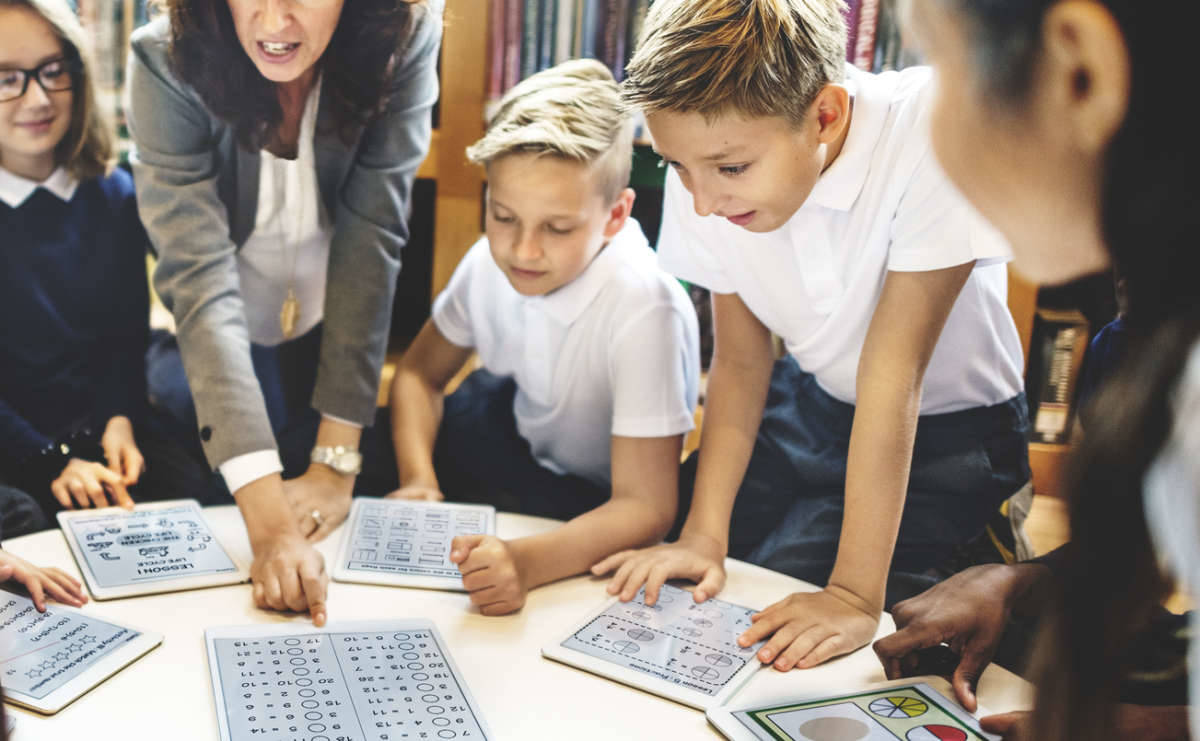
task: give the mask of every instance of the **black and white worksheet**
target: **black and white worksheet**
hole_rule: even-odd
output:
[[[436,628],[428,620],[403,620],[346,622],[319,629],[298,625],[251,626],[208,629],[206,639],[222,741],[258,739],[265,741],[380,741],[460,739],[479,741],[493,738]]]

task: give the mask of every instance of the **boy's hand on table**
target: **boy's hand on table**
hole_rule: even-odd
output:
[[[135,485],[145,469],[145,460],[136,444],[131,421],[122,414],[111,418],[107,423],[100,443],[108,464],[108,468],[119,476],[126,487]]]
[[[472,603],[479,607],[481,613],[490,616],[502,615],[514,612],[523,607],[527,593],[524,575],[510,544],[499,538],[489,535],[456,536],[451,543],[450,560],[458,565],[463,577],[464,588],[469,592]]]
[[[79,581],[57,568],[49,567],[44,568],[38,567],[8,552],[0,551],[0,582],[15,580],[27,589],[38,612],[46,612],[46,594],[64,604],[79,607],[89,601]]]
[[[354,478],[337,472],[322,464],[311,464],[303,475],[296,478],[283,481],[284,492],[296,518],[300,530],[310,542],[318,542],[326,537],[346,519],[351,508]]]
[[[444,500],[444,494],[435,486],[431,486],[420,484],[402,486],[402,487],[386,495],[387,499],[415,500],[436,502]]]
[[[621,601],[630,601],[645,584],[645,603],[652,606],[657,601],[660,589],[668,579],[684,578],[698,583],[692,595],[698,604],[715,595],[723,588],[726,577],[724,566],[724,550],[716,540],[705,536],[683,536],[673,543],[666,543],[643,549],[623,551],[608,557],[590,568],[593,575],[598,576],[617,570],[607,587],[608,594],[618,595]]]
[[[976,686],[981,675],[993,657],[1015,603],[1047,569],[1037,564],[1013,565],[989,564],[969,568],[934,586],[925,592],[895,605],[892,610],[897,632],[878,640],[873,646],[890,680],[920,672],[917,665],[919,651],[945,644],[960,658],[951,678],[957,701],[971,713],[977,709]]]
[[[110,496],[113,503],[131,510],[134,505],[121,476],[100,463],[88,461],[72,457],[59,475],[50,485],[51,493],[61,506],[67,509],[74,509],[77,504],[80,509],[108,507]]]
[[[309,612],[316,627],[324,626],[326,618],[326,597],[329,580],[323,557],[307,540],[297,534],[285,533],[257,543],[252,543],[254,559],[251,569],[252,590],[255,603],[260,608],[284,611]]]
[[[738,638],[739,645],[746,647],[772,636],[758,652],[756,657],[764,664],[771,663],[778,671],[788,671],[794,668],[811,668],[837,656],[851,652],[870,642],[878,628],[879,616],[866,603],[847,590],[831,585],[822,591],[809,593],[796,593],[751,616],[753,625]]]

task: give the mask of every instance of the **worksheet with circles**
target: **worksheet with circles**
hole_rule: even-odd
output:
[[[338,557],[333,570],[333,578],[338,581],[464,591],[459,567],[449,560],[451,541],[458,535],[495,534],[495,508],[489,505],[462,504],[391,499],[356,498],[347,521]]]
[[[904,680],[829,696],[759,698],[750,704],[736,700],[725,706],[710,709],[707,714],[709,721],[731,741],[840,741],[847,738],[856,741],[992,741],[999,738],[983,732],[974,717],[950,699],[954,692],[945,680],[938,677],[915,677]]]
[[[643,588],[630,603],[612,599],[564,637],[542,648],[545,656],[703,710],[723,703],[761,667],[755,655],[762,642],[742,648],[735,639],[751,626],[750,616],[757,611],[713,598],[697,604],[690,592],[669,584],[664,585],[654,606],[645,605]]]
[[[420,618],[376,621],[355,621],[331,624],[319,629],[301,623],[212,628],[204,632],[222,741],[261,739],[265,741],[393,741],[412,739],[482,741],[493,737],[434,623]]]
[[[0,682],[3,686],[5,700],[47,714],[55,713],[161,643],[162,636],[105,620],[50,602],[45,612],[39,612],[28,597],[0,589]]]
[[[174,500],[136,505],[133,510],[114,507],[91,510],[62,511],[57,514],[58,521],[91,594],[101,600],[240,583],[249,580],[248,566],[236,562],[214,534],[196,500]]]

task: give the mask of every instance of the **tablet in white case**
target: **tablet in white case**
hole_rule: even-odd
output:
[[[99,600],[242,583],[249,579],[249,568],[235,561],[214,535],[198,503],[194,499],[137,504],[133,510],[114,507],[91,510],[60,511],[57,515],[60,526],[91,594]]]
[[[205,638],[222,741],[262,740],[267,741],[329,740],[380,741],[407,739],[486,741],[493,738],[445,643],[431,621],[420,619],[335,622],[321,628],[299,623],[207,629]]]
[[[946,696],[953,693],[946,681],[937,677],[916,677],[835,695],[817,696],[799,694],[746,701],[738,700],[724,706],[708,709],[707,718],[730,741],[803,741],[831,739],[854,739],[864,741],[993,741],[999,738],[983,732],[974,717]]]
[[[697,605],[691,593],[669,584],[664,585],[654,606],[645,605],[643,589],[631,602],[608,601],[565,636],[543,648],[542,655],[702,710],[722,704],[762,666],[755,656],[762,643],[743,648],[735,640],[751,625],[750,616],[757,611],[713,598]]]
[[[449,560],[451,541],[458,535],[495,534],[495,508],[489,505],[365,498],[356,498],[347,521],[338,557],[333,569],[333,578],[337,581],[464,591],[459,567]]]
[[[0,680],[7,701],[47,714],[55,713],[161,643],[163,636],[106,621],[51,602],[44,613],[39,612],[28,597],[0,589]]]

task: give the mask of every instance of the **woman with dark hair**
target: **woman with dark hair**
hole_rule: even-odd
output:
[[[441,0],[165,0],[166,16],[137,31],[131,43],[129,120],[136,147],[132,158],[141,217],[159,255],[154,285],[176,319],[179,349],[204,454],[235,498],[244,516],[255,558],[251,571],[255,601],[261,607],[311,612],[315,624],[324,624],[327,574],[311,542],[324,537],[346,517],[362,460],[363,428],[372,426],[401,248],[407,240],[406,216],[413,177],[429,146],[441,28]]]
[[[1056,557],[1053,572],[1025,566],[965,572],[920,604],[920,615],[904,614],[905,629],[875,647],[892,674],[900,672],[921,646],[947,642],[972,664],[963,684],[979,675],[1011,610],[1033,604],[1039,587],[1051,586],[1048,615],[1033,658],[1039,689],[1034,715],[993,718],[985,726],[1008,737],[1050,741],[1110,738],[1151,739],[1188,737],[1185,707],[1154,708],[1120,703],[1120,688],[1141,658],[1137,635],[1147,628],[1172,583],[1158,565],[1165,560],[1174,579],[1193,594],[1200,593],[1200,297],[1199,287],[1200,182],[1194,177],[1200,151],[1193,118],[1170,107],[1189,65],[1200,8],[1194,3],[1163,5],[1139,0],[913,0],[909,24],[941,77],[932,123],[935,149],[951,179],[1012,242],[1018,268],[1039,283],[1057,283],[1116,265],[1124,278],[1128,302],[1126,359],[1093,402],[1086,435],[1070,466],[1070,545]],[[1192,682],[1192,734],[1200,737],[1196,714],[1200,683]]]

